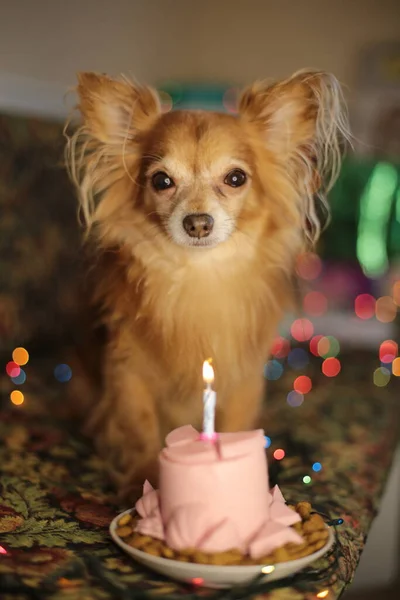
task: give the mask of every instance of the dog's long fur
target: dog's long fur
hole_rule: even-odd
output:
[[[317,240],[321,227],[316,202],[327,213],[325,194],[338,174],[343,143],[347,135],[347,122],[339,84],[333,76],[319,72],[301,72],[284,81],[270,84],[259,82],[243,92],[237,116],[198,111],[161,112],[157,94],[147,87],[90,73],[79,74],[78,97],[83,124],[68,141],[67,154],[72,177],[78,189],[90,244],[95,250],[92,296],[107,336],[101,365],[102,379],[98,394],[86,392],[82,406],[88,428],[111,467],[120,489],[126,493],[145,477],[156,478],[156,459],[164,435],[174,427],[188,423],[200,428],[202,412],[202,362],[211,355],[216,372],[217,430],[239,430],[253,427],[260,410],[263,387],[263,366],[282,314],[292,301],[292,278],[295,260],[308,242]],[[183,231],[182,218],[193,213],[211,214],[216,224],[209,238],[194,240]],[[174,188],[159,192],[152,189],[151,178],[158,171],[166,172],[175,182]],[[243,187],[233,188],[226,184],[226,174],[237,167],[248,175]]]

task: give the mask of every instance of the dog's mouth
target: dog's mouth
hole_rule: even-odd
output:
[[[214,240],[209,238],[202,238],[198,239],[188,238],[186,241],[185,245],[189,247],[200,248],[211,248],[216,246],[220,243],[218,240]]]
[[[167,227],[167,232],[168,236],[173,243],[179,246],[187,248],[200,249],[209,249],[213,248],[217,246],[225,240],[218,237],[220,236],[213,235],[206,237],[200,238],[202,237],[196,238],[188,236],[185,232],[181,231],[178,234]]]

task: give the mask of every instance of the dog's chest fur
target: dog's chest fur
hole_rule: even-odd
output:
[[[193,381],[192,374],[200,375],[202,362],[210,356],[214,359],[220,377],[229,377],[230,381],[240,378],[242,372],[262,367],[273,332],[269,323],[275,323],[281,308],[276,300],[275,287],[280,290],[283,284],[275,285],[276,273],[266,271],[260,263],[260,252],[245,240],[236,241],[211,251],[193,252],[191,256],[168,251],[168,245],[160,248],[144,243],[137,247],[134,257],[124,252],[114,255],[108,267],[108,274],[99,285],[98,292],[106,309],[106,318],[118,337],[122,333],[119,329],[127,326],[131,329],[124,332],[124,337],[129,337],[142,344],[165,365],[172,379],[184,377]]]

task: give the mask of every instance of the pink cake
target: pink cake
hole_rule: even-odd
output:
[[[166,447],[161,452],[159,458],[159,490],[154,490],[148,482],[144,483],[143,496],[135,505],[140,519],[135,529],[138,533],[162,540],[171,548],[180,551],[191,547],[206,552],[215,553],[237,549],[255,559],[266,555],[290,542],[302,544],[304,539],[289,526],[301,520],[298,514],[286,506],[284,499],[277,485],[270,491],[266,457],[264,447],[264,435],[262,430],[236,433],[220,433],[214,441],[205,440],[192,426],[184,426],[173,431],[166,437]]]

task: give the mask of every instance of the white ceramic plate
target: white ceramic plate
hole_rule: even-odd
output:
[[[155,556],[134,548],[125,543],[116,533],[118,522],[122,516],[132,511],[128,510],[114,518],[110,525],[110,533],[115,543],[138,562],[147,567],[163,575],[176,580],[205,587],[220,588],[227,588],[247,583],[265,571],[265,577],[260,581],[273,581],[287,577],[301,570],[325,554],[332,546],[334,542],[334,534],[332,528],[328,526],[329,535],[326,545],[314,553],[305,557],[272,565],[240,566],[227,566],[203,565],[192,563],[187,563]]]

